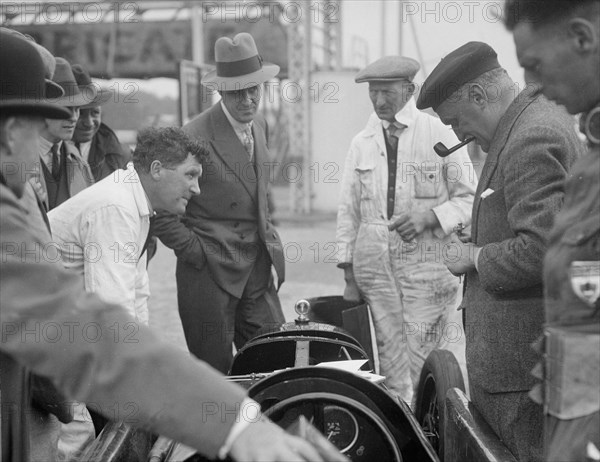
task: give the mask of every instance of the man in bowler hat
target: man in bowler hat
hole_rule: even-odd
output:
[[[44,249],[48,242],[28,226],[28,216],[20,201],[24,189],[25,175],[39,159],[36,147],[46,119],[68,119],[71,115],[67,109],[51,102],[63,92],[44,80],[44,66],[35,48],[25,40],[0,32],[0,194],[0,293],[2,340],[0,344],[1,421],[2,461],[29,462],[30,381],[30,371],[49,378],[69,399],[95,403],[106,417],[115,418],[114,410],[136,405],[134,425],[185,443],[211,458],[229,455],[235,460],[262,461],[306,461],[345,460],[334,448],[321,446],[318,451],[302,439],[289,435],[260,414],[258,404],[247,398],[245,390],[230,382],[204,363],[162,341],[146,326],[140,324],[133,342],[115,341],[114,327],[129,325],[133,320],[121,307],[103,302],[95,295],[85,293],[80,276],[64,271],[60,262],[43,258],[31,249]],[[98,335],[94,342],[81,327],[93,325]],[[32,336],[32,332],[46,331],[46,326],[54,329],[52,334]],[[207,406],[218,411],[207,413]]]
[[[562,105],[572,114],[580,114],[580,130],[587,140],[587,153],[573,165],[565,185],[565,200],[549,237],[549,244],[544,263],[545,321],[545,342],[537,344],[546,367],[536,368],[537,376],[545,381],[535,386],[531,394],[545,408],[545,458],[549,461],[584,461],[600,448],[600,399],[598,338],[600,331],[600,50],[600,0],[553,0],[541,2],[537,0],[512,0],[506,2],[505,23],[513,33],[518,57],[528,79],[538,83],[544,95]],[[577,336],[577,342],[563,341]],[[560,351],[552,346],[559,344],[564,346]]]
[[[440,258],[441,246],[458,223],[469,224],[476,179],[465,147],[445,159],[437,157],[432,147],[437,140],[456,145],[457,139],[437,118],[417,110],[413,96],[416,88],[413,79],[421,66],[415,60],[406,57],[388,56],[375,61],[357,74],[356,83],[367,82],[374,111],[363,130],[353,139],[346,160],[337,219],[338,266],[344,269],[346,284],[345,299],[356,300],[362,296],[370,304],[377,340],[379,366],[389,388],[410,405],[424,361],[432,350],[448,344],[444,338],[445,328],[451,314],[458,304],[459,280],[448,272]]]
[[[284,261],[281,240],[271,222],[267,205],[268,159],[268,129],[264,118],[257,113],[262,91],[262,84],[276,75],[280,67],[262,61],[251,34],[241,33],[232,38],[222,37],[215,42],[216,69],[202,78],[202,84],[220,93],[221,100],[184,126],[184,131],[205,142],[210,154],[200,183],[201,195],[190,200],[183,218],[174,215],[160,214],[155,218],[154,232],[178,257],[176,271],[179,311],[189,351],[225,373],[232,361],[232,344],[239,348],[262,327],[280,325],[284,320],[277,291],[284,278]],[[279,281],[276,288],[271,271],[273,266]]]
[[[473,137],[487,155],[475,197],[470,238],[453,236],[453,251],[446,264],[453,274],[466,274],[466,288],[462,304],[466,336],[466,353],[471,399],[486,421],[519,461],[541,461],[542,433],[542,409],[527,396],[534,382],[530,372],[536,360],[530,344],[541,334],[543,321],[542,262],[547,244],[547,237],[564,198],[563,185],[569,169],[584,147],[575,133],[572,118],[563,110],[543,97],[535,86],[529,86],[517,95],[514,83],[498,61],[496,52],[487,43],[470,42],[449,53],[424,81],[417,104],[422,109],[432,107],[445,125],[450,125],[460,139]]]

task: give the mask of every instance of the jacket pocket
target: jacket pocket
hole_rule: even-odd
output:
[[[418,168],[414,179],[415,191],[415,198],[435,198],[438,196],[439,184],[443,181],[442,174],[442,170],[440,164],[437,162],[423,162]]]
[[[360,200],[373,200],[375,197],[375,192],[376,184],[375,177],[374,166],[370,165],[361,165],[354,167],[359,180],[360,186]]]

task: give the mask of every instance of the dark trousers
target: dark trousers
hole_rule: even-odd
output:
[[[200,270],[178,259],[176,271],[179,313],[189,351],[221,372],[227,373],[230,368],[233,356],[232,343],[239,349],[263,327],[275,327],[285,322],[280,303],[270,272],[270,263],[265,249],[266,261],[258,259],[249,278],[241,298],[236,298],[216,284],[206,264]]]
[[[470,381],[471,400],[486,421],[519,462],[535,462],[543,460],[543,413],[542,406],[537,404],[530,399],[527,391],[519,392],[490,393]]]

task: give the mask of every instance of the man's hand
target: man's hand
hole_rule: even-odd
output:
[[[433,211],[430,210],[425,212],[417,212],[401,214],[388,228],[391,231],[395,230],[399,234],[403,241],[408,242],[420,235],[425,229],[432,229],[439,225],[439,221]]]
[[[357,284],[354,277],[352,264],[344,268],[344,277],[346,284],[344,291],[343,298],[344,300],[354,302],[359,302],[362,298]]]
[[[234,460],[252,462],[256,461],[269,462],[291,461],[298,462],[310,461],[325,462],[325,460],[313,446],[302,439],[289,434],[275,424],[267,420],[260,420],[251,424],[234,440],[229,453]],[[340,453],[338,458],[326,458],[332,461],[346,461]]]
[[[467,243],[471,242],[471,227],[470,225],[462,229],[461,227],[459,231],[456,226],[455,228],[455,232],[458,239],[463,243]]]
[[[29,183],[30,183],[39,199],[43,202],[47,202],[48,199],[47,194],[42,184],[41,183],[39,176],[30,176],[28,179]]]
[[[451,273],[456,276],[459,276],[475,268],[475,260],[478,247],[471,243],[463,243],[456,234],[452,234],[450,243],[445,246],[446,251],[443,252],[444,262]]]

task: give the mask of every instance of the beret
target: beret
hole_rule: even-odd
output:
[[[422,110],[430,107],[434,110],[463,85],[472,81],[486,72],[501,67],[497,59],[497,54],[488,44],[481,42],[469,42],[453,51],[443,58],[426,79],[422,86],[417,102],[417,108]]]
[[[373,81],[381,81],[412,80],[420,68],[420,64],[415,60],[410,58],[398,56],[385,56],[370,64],[359,72],[355,78],[355,82],[358,83]]]

